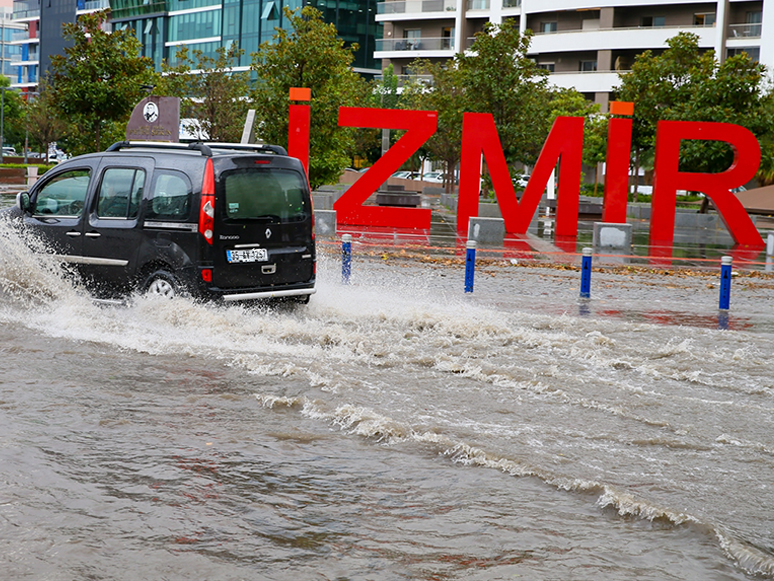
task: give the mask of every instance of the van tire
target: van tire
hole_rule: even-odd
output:
[[[152,272],[144,281],[141,287],[142,292],[147,295],[168,298],[170,299],[180,295],[180,286],[178,281],[174,275],[163,269]]]

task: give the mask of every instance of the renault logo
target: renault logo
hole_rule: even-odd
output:
[[[268,227],[265,232],[265,235],[268,240],[271,237],[272,233],[272,232]]]

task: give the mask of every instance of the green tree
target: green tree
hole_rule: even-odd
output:
[[[116,124],[125,124],[134,106],[144,96],[142,84],[155,84],[152,59],[139,56],[140,43],[129,28],[111,32],[105,30],[108,12],[103,11],[80,16],[77,22],[63,24],[62,35],[71,45],[64,49],[64,54],[51,56],[51,88],[57,108],[82,137],[77,134],[71,135],[74,153],[101,150],[106,133],[114,136],[117,131]]]
[[[417,60],[411,66],[418,76],[415,80],[404,87],[403,98],[407,108],[438,111],[438,126],[436,132],[421,148],[420,155],[442,162],[444,174],[444,185],[447,191],[451,191],[456,169],[460,162],[462,135],[462,122],[467,103],[460,71],[453,63],[435,63],[425,60]],[[426,78],[432,78],[432,86],[427,86]]]
[[[309,5],[299,12],[286,9],[285,13],[291,30],[277,29],[272,41],[262,44],[260,50],[253,54],[252,68],[258,78],[251,96],[252,106],[256,111],[256,134],[266,142],[286,145],[288,140],[288,122],[289,88],[296,87],[311,89],[310,168],[310,182],[313,187],[337,181],[343,169],[349,165],[355,146],[355,129],[338,127],[338,110],[340,106],[359,106],[368,101],[368,84],[350,68],[358,45],[347,47],[338,35],[335,26],[324,22],[320,12]]]
[[[10,81],[7,77],[0,75],[0,87],[4,88],[3,105],[3,143],[0,145],[10,145],[15,147],[18,152],[22,150],[24,142],[24,102],[22,96],[15,91],[9,89],[10,85]]]
[[[199,128],[205,132],[211,141],[238,142],[241,138],[248,107],[246,99],[249,89],[249,74],[231,70],[244,51],[234,47],[229,48],[219,47],[215,58],[208,56],[198,49],[189,54],[188,46],[181,46],[176,53],[177,65],[171,66],[164,62],[162,66],[163,75],[156,89],[157,94],[181,97],[181,117],[197,120],[198,126],[186,128],[194,132]],[[196,73],[191,70],[201,71]]]
[[[67,135],[68,125],[59,117],[59,113],[54,102],[54,94],[44,79],[38,86],[39,93],[36,98],[30,99],[26,102],[26,111],[25,122],[31,147],[36,146],[38,151],[45,157],[48,152],[49,144],[59,141]]]
[[[534,164],[541,149],[550,126],[548,103],[550,96],[547,78],[548,72],[540,68],[528,56],[531,34],[520,35],[517,23],[512,18],[499,25],[487,23],[482,31],[477,33],[470,51],[455,56],[454,65],[458,70],[467,111],[492,113],[506,158],[510,162],[519,162],[530,165]]]
[[[539,68],[528,56],[531,34],[521,35],[513,20],[507,20],[499,25],[488,23],[476,36],[470,51],[455,56],[453,60],[445,63],[433,63],[419,59],[411,65],[415,72],[433,77],[431,88],[420,81],[403,90],[408,93],[406,99],[415,108],[437,110],[439,116],[437,132],[425,146],[431,157],[443,161],[447,183],[460,159],[463,112],[491,113],[494,119],[506,159],[510,165],[520,164],[533,165],[537,159],[550,127],[550,108],[551,92],[548,88],[546,71]],[[485,178],[485,190],[489,182]]]
[[[595,177],[594,190],[596,194],[598,183],[598,164],[606,161],[607,137],[607,127],[608,117],[600,112],[600,106],[587,100],[581,93],[574,89],[556,89],[551,92],[549,104],[549,119],[551,123],[559,116],[569,116],[584,117],[583,164],[595,168]]]
[[[620,84],[615,90],[619,100],[635,102],[633,122],[633,149],[636,168],[643,156],[651,155],[654,148],[657,123],[662,120],[703,121],[727,122],[744,126],[760,137],[771,128],[766,115],[762,114],[763,98],[762,85],[765,78],[765,67],[755,62],[745,53],[730,57],[720,64],[712,51],[700,52],[698,44],[698,36],[690,33],[681,33],[667,41],[669,48],[658,56],[648,51],[637,56],[630,72],[620,74]],[[686,141],[681,145],[680,166],[683,171],[718,172],[727,169],[733,161],[733,153],[728,145],[721,142],[699,141]]]

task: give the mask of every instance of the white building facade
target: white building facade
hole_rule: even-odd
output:
[[[382,60],[383,70],[392,62],[395,74],[411,76],[411,62],[418,57],[434,60],[446,59],[471,47],[475,34],[488,22],[499,24],[508,19],[515,19],[522,33],[529,29],[534,33],[529,54],[539,65],[551,72],[550,80],[555,86],[575,88],[606,108],[612,90],[619,82],[618,72],[629,70],[636,55],[646,50],[664,51],[668,39],[683,31],[698,34],[700,48],[714,50],[721,58],[744,51],[770,69],[774,69],[774,0],[669,1],[631,2],[624,0],[597,0],[593,3],[576,0],[385,0],[377,4],[377,21],[384,24],[383,40],[377,42],[375,57]]]

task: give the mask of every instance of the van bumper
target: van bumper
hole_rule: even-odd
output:
[[[304,288],[302,289],[282,289],[267,291],[250,292],[227,294],[220,295],[222,300],[228,302],[277,298],[302,296],[314,294],[317,290],[314,288]]]

